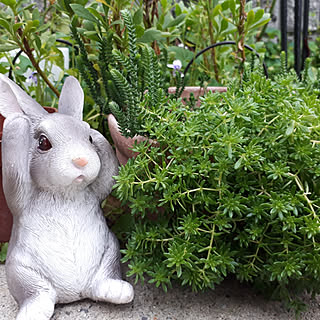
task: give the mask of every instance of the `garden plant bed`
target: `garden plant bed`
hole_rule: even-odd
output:
[[[319,39],[315,42],[307,40],[308,4],[305,0],[302,39],[295,37],[294,56],[287,44],[286,19],[281,19],[281,35],[266,27],[273,14],[275,1],[266,11],[250,0],[232,0],[177,2],[164,1],[116,2],[111,7],[104,1],[44,1],[44,11],[28,1],[0,1],[8,5],[1,6],[0,66],[0,73],[7,74],[41,105],[55,106],[59,95],[59,89],[70,74],[79,80],[85,96],[83,120],[113,142],[121,165],[112,196],[101,203],[109,225],[120,241],[125,272],[136,289],[134,302],[121,306],[87,301],[58,306],[52,319],[137,319],[141,320],[180,319],[263,319],[295,319],[295,312],[301,312],[300,319],[320,319],[320,164],[320,78]],[[9,293],[5,278],[4,265],[0,264],[0,320],[14,319],[17,313],[17,305]],[[1,244],[9,239],[12,221],[10,211],[0,204],[0,260],[5,261],[7,244]],[[65,66],[66,59],[56,43],[70,46],[69,66]],[[125,152],[119,152],[115,135],[125,136]],[[52,66],[60,68],[59,77],[55,79]],[[295,48],[308,47],[308,54],[302,54]],[[296,14],[297,25],[302,25],[301,15]],[[281,9],[282,17],[287,16],[285,4]],[[120,129],[114,134],[110,127]],[[51,250],[55,241],[48,245]]]

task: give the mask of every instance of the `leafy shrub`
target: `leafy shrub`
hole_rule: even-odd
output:
[[[144,128],[150,137],[157,140],[159,146],[150,148],[147,142],[134,147],[140,154],[122,167],[117,178],[116,197],[129,204],[135,220],[133,229],[128,238],[124,261],[130,260],[130,275],[135,275],[137,280],[147,274],[152,282],[166,290],[171,281],[175,280],[196,290],[214,287],[230,274],[234,274],[239,280],[256,283],[262,290],[270,289],[291,306],[296,302],[296,294],[306,289],[319,293],[320,257],[320,209],[320,164],[320,129],[319,120],[320,110],[319,91],[298,80],[295,74],[280,75],[274,80],[265,79],[260,72],[245,74],[243,84],[233,83],[226,93],[209,94],[203,98],[200,108],[191,109],[180,101],[162,100],[152,109],[144,109]]]
[[[53,106],[61,88],[63,78],[66,73],[74,73],[74,70],[66,70],[64,66],[64,57],[62,51],[58,48],[62,46],[57,40],[65,36],[69,31],[69,19],[61,14],[61,12],[53,2],[49,4],[45,0],[43,11],[39,10],[38,5],[27,0],[16,1],[10,0],[0,0],[0,57],[2,61],[0,67],[0,73],[7,74],[11,67],[11,76],[23,89],[40,103],[47,106]],[[61,72],[57,81],[52,75],[53,66],[59,67]],[[26,79],[25,74],[28,69],[33,70],[32,76]],[[29,85],[25,84],[29,81]]]
[[[262,42],[257,42],[256,36],[261,30],[270,20],[270,14],[265,12],[262,8],[255,6],[255,2],[238,0],[215,0],[213,1],[202,0],[198,1],[190,1],[185,23],[182,27],[184,32],[181,38],[182,43],[197,52],[213,44],[228,40],[235,41],[237,45],[232,45],[217,47],[198,57],[186,77],[189,85],[213,85],[229,83],[229,78],[239,77],[239,70],[242,71],[243,67],[242,65],[246,57],[243,46],[244,43],[251,46],[261,53],[265,50]],[[184,69],[193,56],[191,51],[183,47],[181,48],[169,46],[169,56],[175,55],[174,59],[180,59]]]

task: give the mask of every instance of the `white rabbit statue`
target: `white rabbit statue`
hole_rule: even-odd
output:
[[[2,74],[0,80],[0,113],[6,118],[3,129],[2,148],[3,187],[7,202],[14,219],[12,233],[9,245],[6,264],[6,273],[9,290],[19,305],[17,320],[46,320],[51,318],[56,303],[67,303],[85,298],[121,304],[132,301],[134,294],[132,286],[127,282],[121,280],[119,247],[117,239],[107,226],[99,204],[110,193],[114,182],[112,177],[118,173],[118,163],[112,148],[106,139],[98,132],[90,128],[88,124],[82,121],[83,101],[83,92],[77,80],[73,77],[67,77],[59,101],[58,112],[49,114],[17,85]]]

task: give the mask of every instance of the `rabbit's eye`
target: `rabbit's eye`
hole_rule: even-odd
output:
[[[93,144],[93,140],[91,135],[90,134],[89,139],[90,143]]]
[[[39,138],[39,143],[38,148],[43,151],[47,151],[52,148],[52,146],[49,140],[45,135],[41,135]]]

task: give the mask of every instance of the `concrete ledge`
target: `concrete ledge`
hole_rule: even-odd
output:
[[[213,290],[208,291],[204,293],[194,293],[188,288],[175,287],[171,289],[166,293],[152,285],[146,284],[143,286],[139,284],[135,286],[135,298],[133,302],[127,305],[114,305],[106,303],[99,303],[88,300],[65,305],[57,305],[52,320],[76,320],[81,319],[104,320],[125,320],[129,319],[140,320],[194,320],[192,319],[211,320],[291,320],[295,319],[294,315],[285,311],[279,302],[271,302],[254,293],[252,289],[235,281],[228,280]],[[14,320],[17,312],[17,305],[8,290],[5,277],[4,265],[0,265],[0,320]],[[311,320],[320,319],[320,298],[313,300],[306,296],[306,303],[310,304],[308,311],[303,314],[301,319],[306,320]]]

